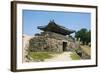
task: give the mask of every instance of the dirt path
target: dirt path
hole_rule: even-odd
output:
[[[87,46],[83,46],[81,45],[82,50],[87,54],[90,56],[91,54],[91,48]]]
[[[73,59],[70,58],[70,54],[73,52],[64,52],[64,53],[56,55],[56,56],[50,59],[46,59],[45,62],[51,61],[49,62],[61,61],[69,61]]]

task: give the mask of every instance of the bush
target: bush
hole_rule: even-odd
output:
[[[80,56],[78,55],[74,52],[71,54],[70,53],[70,57],[73,59],[71,60],[80,60]]]

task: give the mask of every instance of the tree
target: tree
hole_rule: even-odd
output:
[[[87,45],[90,41],[91,43],[91,31],[89,30],[86,35],[86,43]]]
[[[91,38],[91,31],[90,30],[88,31],[87,29],[83,28],[81,29],[75,33],[75,37],[77,38],[77,41],[80,37],[80,41],[84,44],[82,45],[87,44],[90,42]]]

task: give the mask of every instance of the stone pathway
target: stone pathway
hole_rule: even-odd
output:
[[[68,61],[72,60],[70,56],[70,54],[73,52],[64,52],[60,54],[58,54],[54,57],[50,59],[46,59],[45,62],[49,62],[50,60],[50,62],[61,61]]]

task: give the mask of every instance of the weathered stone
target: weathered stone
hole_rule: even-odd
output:
[[[70,51],[71,51],[75,48],[77,48],[77,44],[76,46],[75,42],[74,42],[71,40],[71,41],[67,39],[70,39],[70,38],[56,33],[52,32],[43,32],[38,36],[36,36],[31,39],[30,39],[29,43],[29,47],[30,51],[35,51],[33,52],[38,51],[43,51],[56,52]]]

